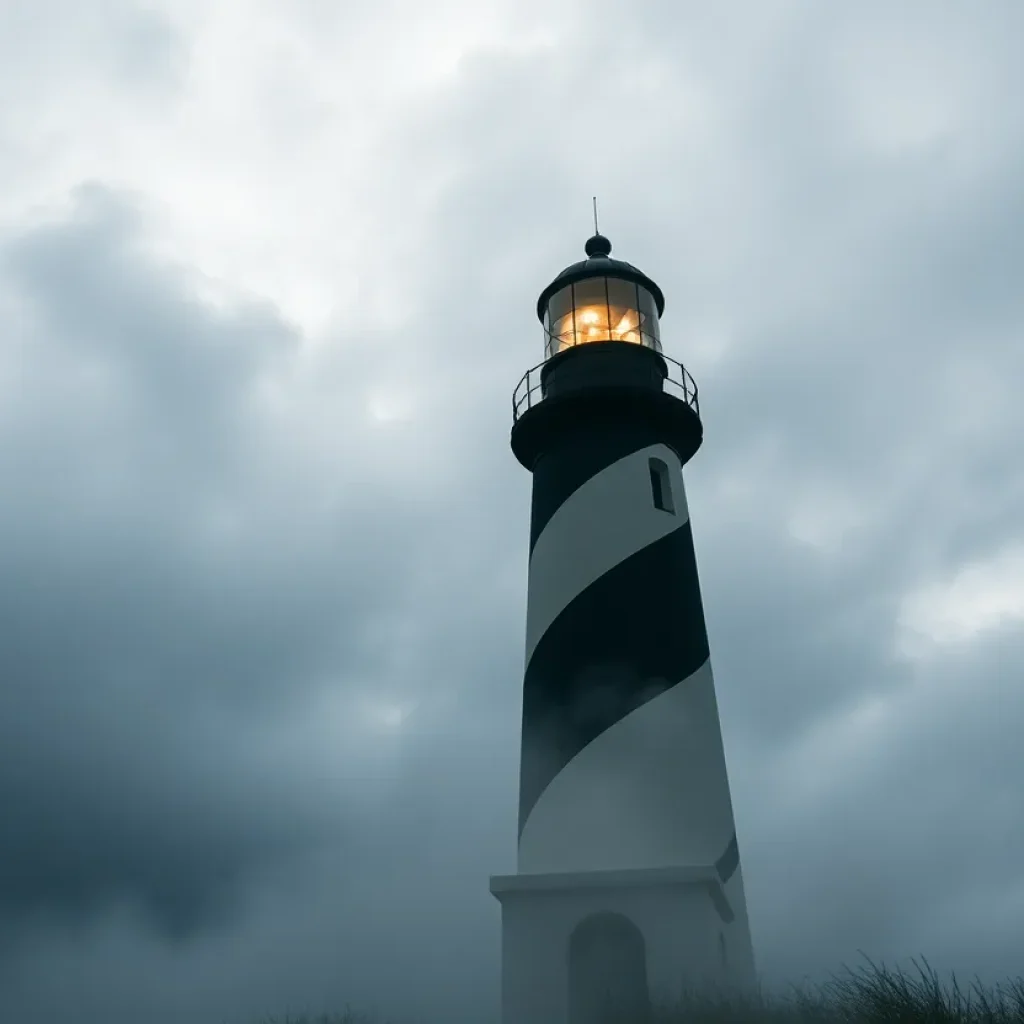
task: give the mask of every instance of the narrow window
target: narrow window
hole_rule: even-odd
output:
[[[649,462],[651,484],[653,501],[656,508],[674,514],[675,510],[668,467],[664,461],[652,457]]]
[[[728,970],[728,962],[726,941],[724,935],[721,931],[719,934],[719,951],[721,966],[723,970]]]

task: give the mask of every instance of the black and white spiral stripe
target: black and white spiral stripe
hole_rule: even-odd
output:
[[[620,420],[615,429],[585,431],[548,452],[535,464],[530,558],[519,821],[519,872],[530,873],[714,865],[728,893],[739,859],[703,610],[679,455],[640,424],[625,431]]]

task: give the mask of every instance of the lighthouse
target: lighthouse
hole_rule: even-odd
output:
[[[502,1024],[593,1024],[609,1011],[635,1019],[652,1005],[708,985],[749,991],[755,971],[736,832],[682,468],[697,452],[704,438],[695,383],[683,366],[662,351],[661,320],[666,302],[659,286],[633,265],[612,257],[610,240],[598,233],[585,242],[586,259],[568,266],[542,291],[536,308],[544,330],[544,361],[525,374],[513,396],[512,452],[533,478],[521,746],[517,874],[491,877],[491,891],[502,904]]]

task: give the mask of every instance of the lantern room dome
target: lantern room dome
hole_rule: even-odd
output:
[[[659,286],[639,269],[628,262],[611,258],[612,244],[608,238],[600,234],[596,234],[585,242],[586,259],[573,264],[562,270],[542,292],[537,303],[538,318],[543,322],[550,298],[567,285],[590,278],[611,278],[634,283],[646,289],[654,300],[659,318],[663,315],[665,303],[664,296]]]

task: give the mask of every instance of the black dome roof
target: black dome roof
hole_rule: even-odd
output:
[[[604,235],[596,234],[586,241],[585,250],[588,258],[566,267],[542,292],[537,303],[538,318],[543,322],[546,308],[551,296],[568,284],[594,277],[608,277],[637,283],[650,292],[656,304],[659,318],[663,315],[665,302],[663,294],[659,286],[636,267],[626,262],[610,257],[611,243]]]

